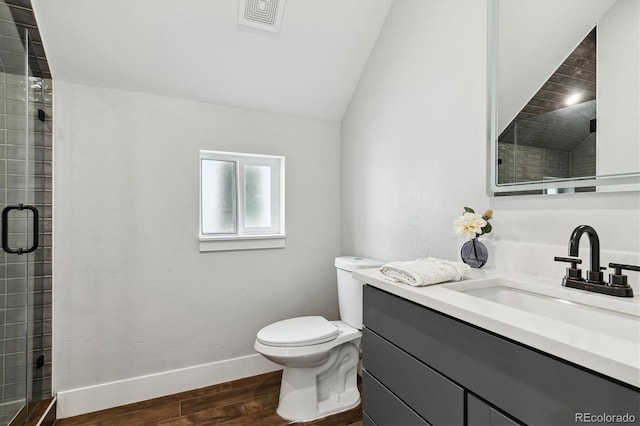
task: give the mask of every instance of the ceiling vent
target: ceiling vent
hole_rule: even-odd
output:
[[[254,28],[271,32],[279,33],[285,4],[285,0],[241,0],[239,3],[239,24],[243,26]]]

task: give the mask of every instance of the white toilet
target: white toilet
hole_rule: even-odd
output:
[[[258,332],[254,349],[272,361],[284,366],[277,412],[283,418],[293,421],[309,421],[350,409],[359,404],[360,396],[357,386],[357,372],[362,324],[362,283],[352,278],[351,272],[357,269],[380,267],[383,262],[357,257],[346,256],[336,258],[340,321],[329,321],[320,316],[297,317],[277,322],[265,327]]]

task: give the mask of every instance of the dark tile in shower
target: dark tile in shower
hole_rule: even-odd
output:
[[[11,115],[20,115],[24,116],[24,113],[26,109],[26,102],[22,101],[12,100],[7,99],[5,102],[6,106],[5,113]]]
[[[5,137],[6,145],[6,159],[16,159],[25,158],[24,155],[26,155],[26,145],[25,132],[13,130],[5,130],[6,139]],[[20,151],[16,150],[12,151],[11,148],[20,148]],[[17,157],[22,153],[23,157]]]
[[[34,274],[38,276],[40,276],[51,275],[52,271],[51,263],[49,262],[43,262],[45,263],[40,263],[35,265]]]
[[[9,159],[24,158],[26,155],[26,148],[21,145],[15,145],[8,143],[11,141],[7,140],[6,153],[6,158]],[[18,133],[16,132],[7,132],[8,140],[11,133]],[[18,156],[22,155],[22,157]]]
[[[26,363],[26,358],[23,353],[13,353],[4,355],[4,362],[5,368],[25,367]]]
[[[5,188],[12,189],[26,189],[27,187],[27,183],[24,176],[16,175],[7,175],[6,178]]]
[[[5,295],[5,309],[14,309],[23,307],[25,304],[26,296],[26,292],[21,292],[17,293],[9,293]]]
[[[5,355],[9,354],[18,353],[22,353],[23,357],[26,349],[26,337],[19,337],[21,338],[6,339],[4,340],[5,348]],[[22,321],[26,321],[26,312],[24,312]]]
[[[14,368],[4,368],[4,380],[5,385],[9,384],[13,384],[21,382],[24,382],[24,367],[16,367]]]
[[[3,50],[0,54],[1,59],[5,69],[9,69],[24,70],[24,56],[23,54],[4,51]],[[20,74],[18,73],[11,73],[14,74]]]
[[[41,225],[41,231],[44,232],[52,232],[52,221],[51,217],[47,217],[49,218],[42,218]]]
[[[27,276],[27,271],[24,264],[20,263],[7,263],[6,268],[6,272],[7,276],[22,278]],[[18,256],[16,255],[9,255],[8,253],[8,256]],[[11,261],[10,259],[9,262]]]
[[[14,21],[17,24],[22,24],[25,26],[30,27],[37,28],[37,23],[31,9],[30,3],[28,6],[10,7],[11,12],[13,16]],[[6,0],[5,2],[9,4]]]
[[[24,398],[24,381],[21,382],[4,384],[3,388],[4,392],[4,400],[19,400]]]
[[[32,8],[30,0],[4,0],[7,5],[16,6],[27,9],[31,9]]]

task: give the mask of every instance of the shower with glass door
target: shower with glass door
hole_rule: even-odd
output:
[[[0,0],[0,199],[2,248],[0,258],[0,426],[31,424],[45,412],[51,401],[52,279],[51,275],[52,193],[51,77],[36,23],[29,0]]]

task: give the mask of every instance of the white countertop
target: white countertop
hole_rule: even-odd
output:
[[[494,270],[472,270],[468,278],[462,281],[445,283],[423,287],[414,287],[387,279],[376,268],[353,271],[353,277],[380,289],[500,335],[640,388],[640,343],[632,341],[589,329],[589,324],[579,326],[462,293],[449,288],[473,283],[483,279],[500,277],[524,281],[552,293],[559,298],[568,295],[575,301],[586,304],[597,302],[601,306],[609,306],[616,311],[635,316],[640,322],[640,296],[636,295],[632,298],[621,298],[561,287],[561,277],[554,279],[536,276],[498,273]]]

